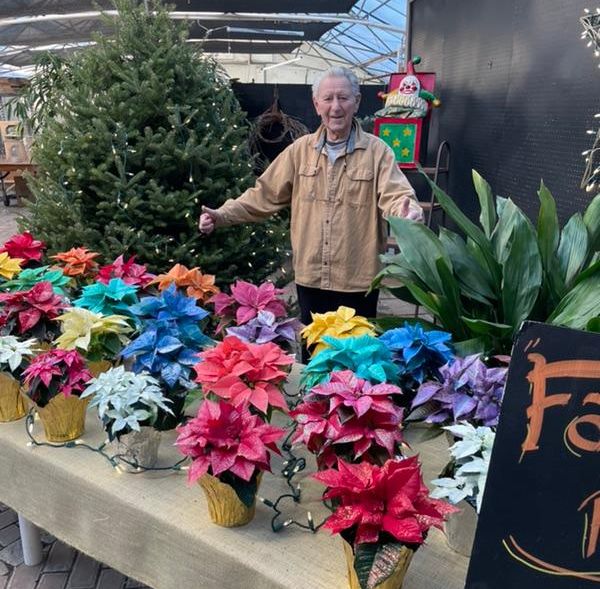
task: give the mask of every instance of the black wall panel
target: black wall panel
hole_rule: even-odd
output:
[[[511,197],[532,216],[537,210],[537,189],[542,178],[556,197],[559,215],[563,219],[586,206],[592,196],[579,188],[584,168],[581,152],[590,147],[592,138],[584,132],[594,125],[593,115],[600,110],[600,73],[593,53],[580,38],[581,30],[579,19],[588,3],[584,0],[415,0],[411,3],[412,17],[411,54],[423,57],[421,71],[435,71],[438,75],[436,92],[442,99],[442,106],[433,116],[429,158],[440,139],[449,139],[453,150],[450,193],[471,216],[476,212],[476,197],[471,184],[471,169],[475,168],[486,177],[497,194]]]

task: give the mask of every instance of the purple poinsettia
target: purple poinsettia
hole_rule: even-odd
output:
[[[462,420],[487,426],[497,425],[507,372],[506,367],[488,368],[477,354],[463,358],[457,358],[451,363],[447,364],[440,369],[441,382],[429,381],[421,385],[413,402],[413,408],[427,404],[432,408],[425,420],[430,423],[442,424],[453,423]]]
[[[278,321],[272,312],[260,310],[255,318],[244,324],[236,327],[230,327],[226,329],[228,335],[233,335],[246,342],[261,344],[271,342],[281,344],[288,344],[296,341],[296,335],[301,326],[300,322],[294,318],[287,319]]]

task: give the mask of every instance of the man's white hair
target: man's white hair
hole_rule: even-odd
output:
[[[354,96],[358,96],[360,93],[360,85],[357,77],[349,68],[336,66],[337,67],[332,67],[320,74],[312,84],[312,93],[313,97],[317,97],[319,88],[322,81],[327,78],[335,77],[346,78],[349,82]]]

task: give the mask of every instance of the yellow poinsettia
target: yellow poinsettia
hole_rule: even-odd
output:
[[[89,350],[92,338],[95,336],[111,333],[119,335],[125,334],[132,331],[126,317],[118,315],[111,315],[105,316],[95,313],[83,308],[72,308],[56,319],[62,322],[62,335],[57,338],[56,345],[59,348],[68,350],[77,348],[85,351]]]
[[[2,252],[4,253],[0,253],[0,276],[9,280],[10,280],[17,274],[21,271],[21,264],[24,260],[20,258],[11,258],[7,252]]]
[[[328,347],[322,340],[323,336],[330,336],[338,338],[356,337],[363,335],[376,335],[375,327],[364,317],[357,315],[355,309],[343,306],[341,306],[334,312],[328,312],[323,314],[315,313],[311,313],[313,321],[301,331],[302,338],[306,339],[306,344],[308,348],[314,347],[313,356]]]

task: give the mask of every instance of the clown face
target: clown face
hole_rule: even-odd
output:
[[[406,75],[400,83],[399,90],[400,93],[406,95],[417,95],[420,91],[420,83],[416,76],[412,75]]]

